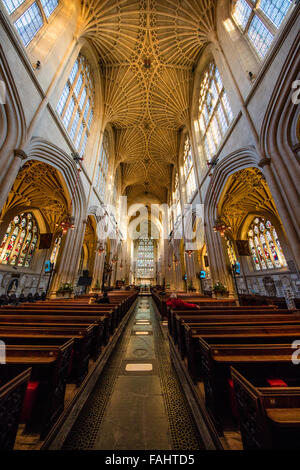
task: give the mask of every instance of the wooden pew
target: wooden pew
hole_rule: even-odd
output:
[[[21,366],[32,367],[31,380],[39,382],[38,395],[31,417],[26,426],[28,430],[41,432],[41,440],[45,437],[63,410],[64,408],[64,399],[68,372],[73,344],[73,340],[69,340],[62,345],[58,346],[14,345],[7,345],[6,350],[6,365],[2,367]]]
[[[18,323],[23,324],[33,323],[70,324],[98,324],[98,329],[95,333],[99,335],[99,340],[104,346],[108,342],[112,329],[110,319],[112,318],[104,312],[103,315],[85,315],[81,316],[72,314],[71,312],[63,311],[51,311],[47,310],[43,315],[40,310],[34,311],[29,311],[25,314],[21,313],[18,309],[17,314],[11,312],[7,315],[0,314],[0,324],[11,324]]]
[[[229,398],[229,388],[230,366],[249,365],[264,364],[266,375],[270,366],[274,366],[279,363],[288,368],[291,364],[291,344],[242,344],[223,344],[219,343],[215,344],[209,344],[208,340],[201,338],[199,340],[201,351],[202,372],[205,391],[205,404],[219,434],[223,434],[223,425],[231,422],[231,417]]]
[[[31,368],[17,367],[13,369],[4,365],[0,365],[0,451],[4,451],[13,450],[19,423],[20,416],[28,382],[29,381],[32,369]]]
[[[228,310],[227,314],[213,314],[207,311],[202,311],[199,315],[177,314],[174,315],[173,324],[171,331],[175,344],[180,341],[184,342],[184,324],[189,324],[218,323],[236,323],[243,324],[241,323],[250,324],[269,324],[294,322],[295,321],[300,320],[300,316],[297,315],[291,312],[282,314],[270,314],[267,312],[254,313],[250,311],[244,311],[242,314],[237,311],[232,312]]]
[[[176,315],[181,316],[198,316],[203,314],[203,312],[207,312],[213,314],[235,314],[245,314],[254,313],[258,314],[263,313],[275,313],[279,314],[290,313],[294,313],[287,309],[278,311],[275,307],[270,306],[264,307],[244,307],[234,306],[230,307],[226,306],[206,306],[199,309],[173,309],[168,307],[167,320],[168,318],[168,328],[171,334],[172,334],[173,325],[175,320]]]
[[[68,315],[77,316],[82,316],[86,317],[94,315],[102,316],[107,318],[106,323],[106,328],[108,329],[108,333],[112,334],[118,325],[119,321],[118,319],[117,308],[110,306],[97,307],[89,306],[85,307],[61,306],[51,307],[44,304],[41,306],[38,305],[17,307],[0,308],[0,315],[5,313],[8,314],[14,314],[19,315],[23,314],[50,315],[57,315],[64,316]]]
[[[300,336],[300,323],[295,324],[279,325],[254,325],[248,326],[219,324],[213,325],[206,325],[194,327],[195,326],[185,325],[186,339],[186,348],[187,368],[194,382],[202,378],[201,363],[201,351],[199,341],[200,338],[208,339],[211,338],[219,338],[220,341],[247,342],[252,342],[263,341],[267,342],[266,337],[270,338],[270,341],[275,343],[281,340],[281,339],[287,343]]]
[[[234,386],[235,398],[239,420],[242,440],[244,449],[248,450],[267,449],[288,449],[299,450],[300,434],[300,380],[299,373],[296,366],[287,368],[276,365],[275,370],[269,367],[267,371],[261,368],[251,368],[247,367],[237,368],[231,367],[231,374]],[[267,386],[267,378],[271,377],[279,378],[284,381],[287,387],[282,387],[278,386],[273,387]]]
[[[0,340],[3,340],[8,345],[60,345],[71,339],[75,340],[74,341],[72,368],[69,380],[75,382],[78,387],[88,373],[89,360],[91,355],[92,337],[94,325],[66,326],[57,326],[51,327],[50,325],[44,326],[14,326],[12,327],[0,325]]]

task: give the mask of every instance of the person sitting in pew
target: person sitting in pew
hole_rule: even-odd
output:
[[[41,297],[39,293],[37,292],[36,292],[33,298],[34,298],[34,301],[38,301],[41,300]]]
[[[109,293],[105,292],[103,293],[103,297],[101,297],[95,300],[95,303],[99,304],[106,303],[106,304],[110,303],[109,296],[108,298],[108,294]]]
[[[35,301],[33,297],[32,293],[29,293],[27,297],[27,302],[32,303],[36,302]]]
[[[24,294],[22,292],[19,297],[19,302],[21,303],[25,303],[26,302],[26,298]]]
[[[182,308],[193,309],[200,309],[200,306],[192,303],[186,302],[185,302],[181,299],[177,297],[177,294],[173,293],[167,301],[166,304],[169,308],[170,307],[174,309],[179,308],[184,309]]]
[[[9,303],[9,299],[7,295],[3,294],[4,295],[1,295],[0,299],[0,303],[1,307],[3,305],[8,305]]]
[[[20,303],[18,298],[17,298],[16,294],[11,294],[9,297],[9,304],[15,305],[19,305],[19,303]]]

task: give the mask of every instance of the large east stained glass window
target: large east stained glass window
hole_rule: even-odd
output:
[[[15,216],[8,226],[0,247],[0,264],[8,265],[12,266],[29,267],[38,243],[39,235],[38,226],[34,217],[31,213],[22,213],[22,214]]]
[[[287,266],[284,254],[276,231],[270,221],[262,218],[255,218],[250,227],[248,233],[248,240],[254,266],[256,270],[275,269],[279,269]]]
[[[91,76],[89,64],[83,55],[79,55],[73,66],[70,75],[64,88],[56,109],[75,146],[82,158],[84,154],[88,138],[90,134],[90,129],[93,118],[94,92],[93,82]]]
[[[38,0],[34,1],[30,0],[3,0],[3,3],[16,29],[22,40],[23,44],[27,47],[40,30],[47,24],[49,19],[58,6],[58,0]]]
[[[217,67],[212,61],[205,71],[200,87],[199,104],[199,115],[198,120],[203,152],[207,161],[210,161],[216,153],[225,134],[233,118],[232,110]]]
[[[187,203],[191,202],[191,200],[196,190],[196,186],[195,173],[193,158],[192,153],[190,141],[189,137],[187,136],[184,147],[184,157],[183,161],[184,161],[183,165],[184,173],[184,182],[186,193]]]
[[[238,0],[233,3],[232,16],[244,35],[248,38],[260,58],[263,59],[269,48],[278,29],[281,25],[292,4],[292,0]]]
[[[137,259],[137,278],[154,278],[154,244],[152,239],[143,238],[139,240]]]

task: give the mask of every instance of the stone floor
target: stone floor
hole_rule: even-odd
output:
[[[154,310],[151,297],[140,296],[135,310],[113,354],[73,427],[64,444],[63,449],[126,450],[197,450],[203,448],[201,440],[169,359],[168,343],[166,337],[165,326],[160,325]]]

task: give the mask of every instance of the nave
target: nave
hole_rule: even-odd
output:
[[[62,450],[197,450],[204,449],[203,444],[171,364],[167,336],[167,325],[161,325],[152,305],[152,299],[148,296],[140,296],[137,305],[130,318],[127,326],[109,362],[62,446]],[[55,450],[58,444],[54,442],[50,448]]]

